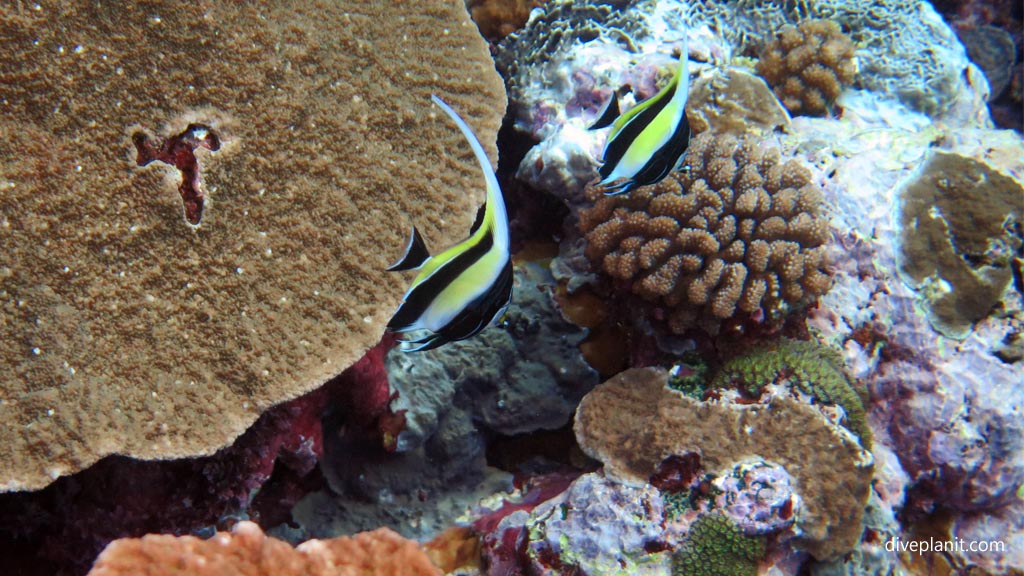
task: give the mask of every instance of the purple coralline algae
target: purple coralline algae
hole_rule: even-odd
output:
[[[572,566],[587,574],[652,576],[665,573],[666,559],[663,555],[649,554],[649,547],[669,536],[664,527],[665,513],[663,498],[657,489],[649,485],[637,487],[627,486],[609,479],[599,472],[582,475],[566,492],[534,509],[525,523],[528,535],[527,556],[533,574],[563,574]]]
[[[938,152],[931,151],[936,143],[946,152],[980,164],[1021,186],[1023,146],[1019,135],[989,130],[985,109],[967,111],[962,122],[969,127],[952,132],[929,122],[926,118],[859,91],[840,100],[845,111],[842,122],[796,119],[791,140],[832,176],[826,195],[836,208],[832,223],[837,243],[833,288],[809,318],[809,326],[822,338],[844,348],[847,364],[871,393],[868,419],[879,442],[891,449],[903,471],[889,477],[906,476],[904,513],[998,514],[1003,507],[1017,503],[1024,478],[1024,428],[1021,424],[1024,389],[1020,385],[1024,373],[1019,362],[1008,362],[997,355],[1003,344],[1020,332],[1022,303],[1020,288],[1009,284],[961,339],[953,339],[934,329],[928,309],[935,292],[911,287],[900,279],[897,264],[901,230],[898,195],[917,178],[923,165]],[[1021,566],[1009,555],[999,569]],[[944,216],[934,206],[928,213],[937,219]],[[942,291],[942,281],[930,285]]]
[[[795,483],[784,467],[764,461],[752,461],[738,464],[731,472],[721,475],[711,482],[714,496],[706,504],[707,508],[719,510],[735,522],[746,535],[762,535],[780,532],[792,526],[794,522],[794,510],[799,509],[799,496],[794,493]]]
[[[721,514],[746,537],[774,535],[781,542],[791,537],[798,497],[793,491],[792,479],[782,467],[761,461],[751,461],[737,465],[732,471],[720,476],[704,474],[683,492],[662,490],[649,483],[633,485],[610,478],[601,471],[582,475],[561,494],[537,506],[531,512],[507,517],[502,526],[506,529],[517,524],[523,526],[524,553],[521,559],[525,573],[543,575],[579,573],[586,574],[643,576],[669,575],[673,553],[686,546],[693,527],[703,517]]]

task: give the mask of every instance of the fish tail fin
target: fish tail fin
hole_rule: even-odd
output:
[[[485,175],[489,174],[493,176],[493,171],[486,153],[479,141],[466,122],[446,103],[437,96],[432,94],[431,99],[437,105],[456,123],[469,143]]]
[[[388,271],[401,271],[417,269],[421,267],[430,257],[429,252],[421,235],[414,226],[403,255],[399,260],[386,269]]]

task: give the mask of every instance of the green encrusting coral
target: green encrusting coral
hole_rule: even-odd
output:
[[[676,365],[671,369],[667,386],[671,389],[676,390],[694,399],[701,400],[708,387],[708,364],[699,354],[692,352],[684,355]]]
[[[750,396],[759,396],[764,386],[781,379],[788,379],[799,391],[812,396],[818,403],[841,406],[846,414],[845,427],[858,437],[865,448],[870,449],[871,441],[871,431],[867,424],[863,401],[845,367],[843,359],[837,351],[814,342],[781,338],[775,341],[758,346],[749,352],[729,361],[716,373],[711,382],[711,388],[725,388],[735,386]]]
[[[673,521],[681,517],[687,512],[694,509],[693,504],[689,491],[683,491],[681,492],[664,492],[662,495],[664,506],[666,519]]]
[[[700,517],[693,525],[687,539],[673,558],[672,576],[756,576],[758,563],[766,553],[764,537],[754,537],[745,535],[733,521],[724,515],[717,513],[711,513]]]

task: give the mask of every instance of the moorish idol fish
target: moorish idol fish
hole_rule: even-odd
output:
[[[431,256],[418,230],[414,227],[402,258],[387,269],[391,271],[418,269],[419,273],[404,296],[402,303],[386,327],[394,332],[429,331],[428,335],[420,339],[403,341],[416,346],[402,349],[409,352],[434,349],[448,342],[462,340],[474,336],[503,315],[511,300],[513,280],[510,247],[508,218],[502,192],[482,146],[469,127],[454,110],[436,96],[432,96],[433,102],[452,118],[468,141],[484,173],[486,184],[486,199],[482,217],[466,239],[435,256]]]
[[[593,130],[612,126],[603,154],[603,163],[599,170],[601,178],[599,185],[606,186],[605,193],[609,195],[625,193],[636,187],[657,183],[682,164],[690,137],[690,130],[685,110],[688,93],[688,67],[687,48],[684,42],[679,65],[671,81],[654,96],[635,106],[620,116],[618,102],[618,91],[613,94],[611,100],[598,120],[587,129]]]

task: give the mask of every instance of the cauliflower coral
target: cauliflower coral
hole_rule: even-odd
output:
[[[777,97],[793,115],[799,114],[821,116],[827,112],[827,106],[837,98],[843,86],[851,84],[856,74],[856,64],[854,58],[855,47],[849,37],[843,34],[838,24],[829,20],[811,19],[803,22],[798,27],[784,26],[777,39],[766,46],[757,65],[757,72],[772,86]]]
[[[622,196],[603,196],[596,186],[586,191],[594,206],[581,212],[579,225],[587,240],[586,255],[591,262],[613,278],[629,282],[632,292],[669,308],[668,322],[671,330],[679,334],[696,324],[715,332],[722,321],[740,313],[764,313],[769,319],[783,316],[792,306],[807,303],[826,291],[830,285],[825,259],[825,244],[830,235],[827,219],[822,215],[822,195],[807,167],[795,159],[783,161],[777,148],[763,146],[757,138],[703,133],[692,139],[687,161],[689,169],[677,172],[656,185],[640,188]]]

